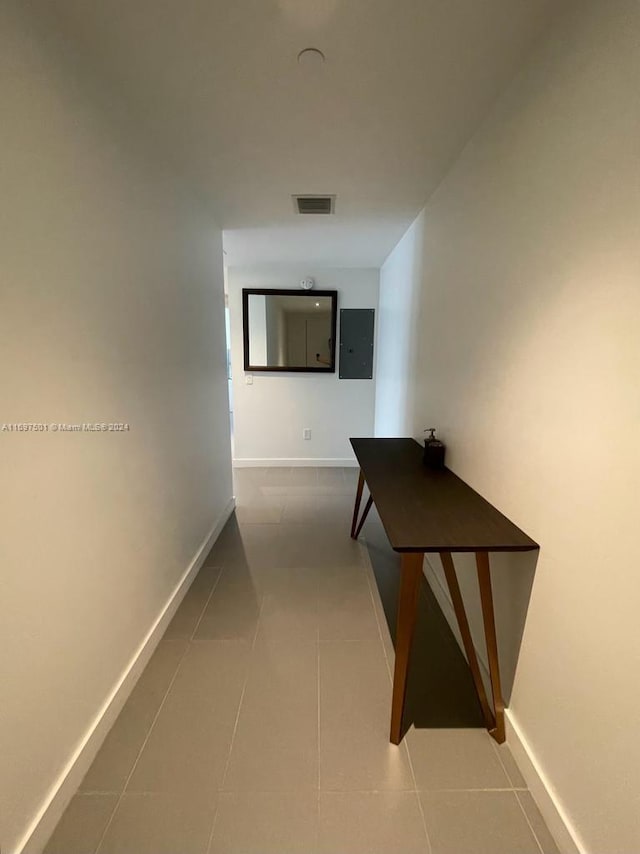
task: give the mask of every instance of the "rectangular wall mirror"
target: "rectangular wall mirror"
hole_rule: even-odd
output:
[[[335,351],[337,304],[337,291],[298,291],[282,289],[243,289],[244,370],[248,371],[335,372]]]

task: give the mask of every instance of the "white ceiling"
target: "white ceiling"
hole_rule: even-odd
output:
[[[102,72],[127,95],[133,108],[162,141],[185,174],[212,203],[219,223],[224,229],[228,265],[292,262],[318,266],[379,266],[425,202],[559,6],[559,0],[94,0],[48,0],[48,10],[68,36],[82,45]],[[301,217],[293,212],[291,194],[337,194],[335,217]],[[297,64],[297,52],[310,45],[322,49],[327,63],[317,68]]]

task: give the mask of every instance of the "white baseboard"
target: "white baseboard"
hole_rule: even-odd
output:
[[[126,667],[62,772],[51,788],[41,807],[21,841],[13,854],[40,854],[71,799],[75,794],[97,753],[153,653],[173,616],[201,567],[207,555],[234,509],[235,501],[232,497],[214,524],[171,594],[165,605]]]
[[[507,708],[506,713],[506,725],[507,743],[531,793],[560,851],[564,854],[587,854],[587,850],[578,833],[564,810],[556,793],[536,758],[521,729],[513,712]]]
[[[507,742],[512,754],[543,817],[562,854],[586,854],[586,850],[579,840],[579,836],[563,810],[554,791],[536,759],[511,710],[505,709],[505,715]],[[424,565],[424,573],[440,607],[464,655],[462,641],[450,596],[432,567],[427,556]],[[485,651],[475,649],[486,689],[490,692],[490,675]]]
[[[282,458],[235,458],[233,461],[233,467],[237,468],[262,467],[359,467],[355,458],[294,458],[290,459]]]

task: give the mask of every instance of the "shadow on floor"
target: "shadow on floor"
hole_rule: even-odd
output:
[[[405,732],[412,724],[418,728],[451,728],[484,727],[481,709],[467,662],[427,582],[423,579],[410,666],[404,720]],[[392,550],[377,513],[372,510],[365,527],[367,547],[392,639],[395,643],[395,625],[400,576],[400,556]]]

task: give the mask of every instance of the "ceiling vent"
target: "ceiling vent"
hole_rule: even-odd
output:
[[[317,196],[303,195],[305,196],[293,196],[295,210],[298,214],[305,215],[327,215],[335,213],[335,195]]]

